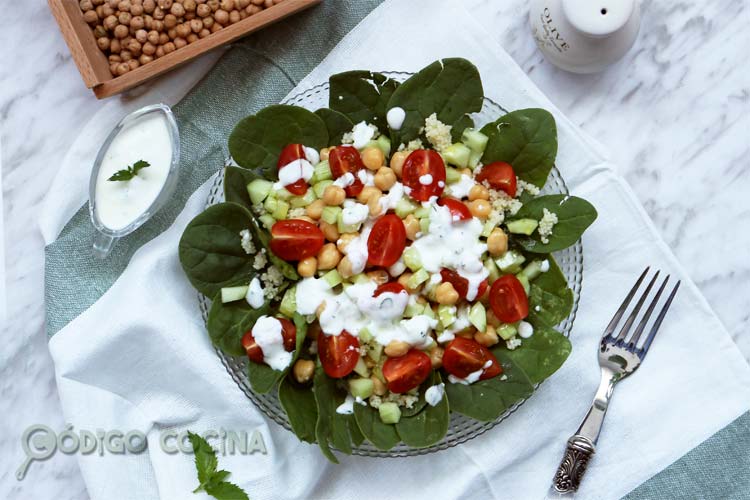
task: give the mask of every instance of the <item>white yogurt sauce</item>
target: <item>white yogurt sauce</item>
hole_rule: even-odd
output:
[[[343,415],[353,414],[354,410],[353,406],[356,400],[349,394],[347,394],[343,403],[337,407],[336,412],[338,414],[345,414]]]
[[[256,342],[263,352],[264,358],[264,362],[274,369],[280,371],[284,370],[291,362],[293,353],[285,351],[282,333],[282,327],[281,323],[278,319],[267,316],[261,316],[256,322],[252,330],[252,334]]]
[[[313,165],[307,159],[297,159],[281,167],[278,171],[278,176],[280,185],[285,187],[296,182],[301,179],[307,182],[312,178],[314,171]]]
[[[95,195],[95,204],[97,216],[103,225],[112,230],[122,229],[130,224],[146,211],[158,196],[166,182],[172,162],[172,141],[167,120],[161,113],[151,113],[125,126],[115,137],[104,154],[96,182]],[[141,160],[148,162],[150,166],[140,170],[135,177],[127,181],[108,181],[110,177],[118,171],[125,169]]]
[[[353,127],[352,132],[353,146],[358,149],[363,149],[374,136],[377,129],[374,126],[367,124],[364,120]]]
[[[469,283],[467,298],[470,302],[475,299],[481,282],[488,277],[489,273],[482,263],[482,256],[487,249],[487,245],[481,242],[480,238],[483,228],[482,222],[476,218],[460,222],[454,222],[449,208],[445,206],[439,206],[431,202],[427,205],[430,207],[430,223],[428,232],[413,242],[412,247],[418,251],[423,267],[431,273],[439,273],[443,267],[453,269],[461,276],[467,279]]]
[[[333,185],[343,188],[350,186],[354,183],[355,179],[354,174],[347,172],[342,175],[333,181]]]
[[[264,295],[264,291],[258,278],[254,277],[251,281],[248,287],[246,294],[246,300],[248,304],[252,307],[256,309],[260,308],[265,302]]]
[[[431,386],[426,390],[425,395],[425,401],[431,406],[435,406],[443,399],[444,395],[444,383],[439,383],[441,384]]]
[[[394,130],[400,130],[402,126],[405,119],[405,110],[400,107],[395,107],[388,110],[386,117],[389,127]]]
[[[430,174],[425,174],[419,177],[419,183],[426,186],[431,185],[433,181],[433,176]]]
[[[482,368],[474,372],[469,373],[465,378],[460,378],[453,375],[449,374],[448,378],[451,383],[456,384],[469,385],[478,381],[485,369],[489,368],[492,364],[492,360],[488,360],[483,366]]]
[[[369,209],[367,205],[360,204],[348,199],[344,203],[344,207],[342,211],[342,223],[349,226],[359,224],[366,220],[369,214]]]
[[[472,177],[465,174],[461,174],[459,181],[448,186],[448,190],[449,194],[459,199],[468,197],[469,193],[471,189],[476,183]]]
[[[522,338],[526,339],[532,336],[534,332],[534,326],[528,322],[524,321],[520,321],[518,325],[518,335]]]
[[[404,196],[404,187],[402,183],[396,182],[390,189],[388,193],[380,198],[379,203],[384,214],[386,211],[395,209],[398,203]]]

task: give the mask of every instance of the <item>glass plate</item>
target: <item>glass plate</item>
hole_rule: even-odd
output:
[[[513,405],[496,420],[489,422],[482,422],[455,413],[451,414],[450,426],[446,435],[441,441],[429,447],[417,449],[407,446],[402,443],[387,451],[379,450],[367,442],[353,449],[353,455],[376,457],[398,457],[422,455],[446,449],[468,441],[486,432],[507,418],[524,403],[525,399]],[[248,358],[230,356],[217,349],[218,356],[232,378],[247,397],[267,416],[286,429],[291,432],[291,427],[286,414],[280,404],[276,391],[265,394],[257,394],[253,392],[247,375]],[[567,338],[570,334],[578,307],[583,275],[583,258],[582,245],[580,239],[574,246],[553,254],[573,291],[574,300],[572,311],[557,327]],[[326,82],[287,99],[282,103],[300,106],[312,111],[328,106],[329,84]],[[485,98],[480,112],[473,114],[474,124],[478,127],[495,120],[508,112],[503,107],[489,99]],[[553,167],[542,194],[568,194],[568,189],[557,168]],[[223,173],[218,173],[209,193],[207,204],[209,206],[223,201]],[[210,308],[210,299],[199,294],[200,308],[205,322]],[[410,73],[384,72],[386,76],[402,81],[409,77]]]

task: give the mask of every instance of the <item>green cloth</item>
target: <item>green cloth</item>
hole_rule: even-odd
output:
[[[116,244],[110,256],[102,262],[94,258],[91,249],[93,229],[89,220],[88,207],[81,208],[65,227],[57,240],[46,248],[45,278],[46,326],[50,337],[87,309],[107,291],[124,270],[135,251],[170,226],[191,194],[222,166],[227,155],[226,139],[234,125],[242,118],[280,100],[329,53],[332,48],[378,4],[380,0],[327,0],[321,4],[247,38],[227,52],[208,75],[174,108],[181,136],[180,180],[172,200],[146,224]],[[743,416],[631,493],[627,499],[697,498],[750,498],[750,413]]]

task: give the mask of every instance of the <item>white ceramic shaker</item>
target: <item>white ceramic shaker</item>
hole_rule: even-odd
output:
[[[550,62],[567,71],[578,73],[592,73],[600,71],[617,61],[630,49],[636,40],[640,24],[640,10],[637,0],[531,0],[530,5],[530,21],[532,32],[539,48]]]

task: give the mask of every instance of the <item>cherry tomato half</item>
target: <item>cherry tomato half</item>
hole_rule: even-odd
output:
[[[357,177],[357,172],[364,167],[360,154],[356,148],[348,146],[339,146],[330,150],[329,155],[329,163],[333,178],[336,179],[348,173],[354,174],[354,182],[350,185],[344,188],[348,197],[355,197],[360,194],[364,187],[363,182]]]
[[[452,217],[452,221],[455,222],[470,220],[472,215],[468,207],[461,201],[457,199],[449,197],[445,197],[438,199],[437,204],[441,206],[446,206],[450,211]]]
[[[250,360],[256,363],[264,363],[264,355],[261,348],[256,342],[252,334],[252,329],[243,335],[241,342]],[[277,318],[282,327],[282,333],[284,348],[287,352],[292,352],[296,346],[296,327],[292,322],[284,318]]]
[[[435,150],[416,150],[407,157],[404,163],[402,171],[402,183],[410,189],[409,195],[414,199],[418,201],[428,201],[431,196],[440,196],[444,190],[446,177],[446,172],[444,163],[440,155]],[[424,180],[431,181],[423,185]],[[428,175],[432,177],[424,177]]]
[[[306,159],[306,157],[303,145],[299,144],[288,144],[282,151],[276,166],[280,170],[287,165],[298,159]],[[300,179],[291,184],[284,186],[290,193],[297,195],[304,195],[308,188],[306,181],[304,179]]]
[[[510,164],[503,162],[494,162],[482,167],[481,171],[476,175],[476,180],[481,183],[486,180],[492,188],[499,191],[503,191],[511,197],[515,197],[517,190],[517,180],[513,169]]]
[[[321,331],[318,335],[317,340],[318,355],[325,373],[332,378],[341,378],[351,373],[356,365],[360,356],[358,339],[344,330],[338,335],[328,335]]]
[[[528,299],[522,284],[514,275],[504,275],[497,279],[491,286],[489,299],[491,308],[496,317],[501,321],[507,323],[517,322],[528,316]]]
[[[502,373],[502,368],[492,352],[488,349],[472,339],[461,337],[457,337],[446,346],[442,359],[443,367],[448,373],[460,378],[465,378],[470,374],[482,369],[482,373],[479,379],[482,380],[494,377]],[[490,360],[490,365],[486,368],[482,367]]]
[[[388,214],[379,218],[373,226],[367,241],[368,253],[368,264],[372,265],[388,267],[396,263],[404,251],[406,244],[406,235],[404,223],[396,214]]]
[[[301,219],[278,220],[271,228],[271,236],[270,247],[273,252],[282,259],[292,261],[301,260],[310,256],[316,255],[324,243],[324,236],[321,230],[314,224]]]
[[[373,293],[373,298],[377,297],[384,293],[393,293],[397,294],[402,292],[406,292],[405,287],[398,282],[394,281],[394,282],[385,283],[379,286]]]
[[[467,279],[459,275],[456,271],[444,268],[439,271],[443,282],[447,282],[451,283],[461,299],[465,299],[468,293],[469,283]]]
[[[388,389],[392,392],[397,393],[404,393],[419,386],[430,375],[432,368],[431,361],[428,355],[417,349],[410,349],[405,355],[394,358],[388,358],[383,365],[382,372],[386,380]]]

